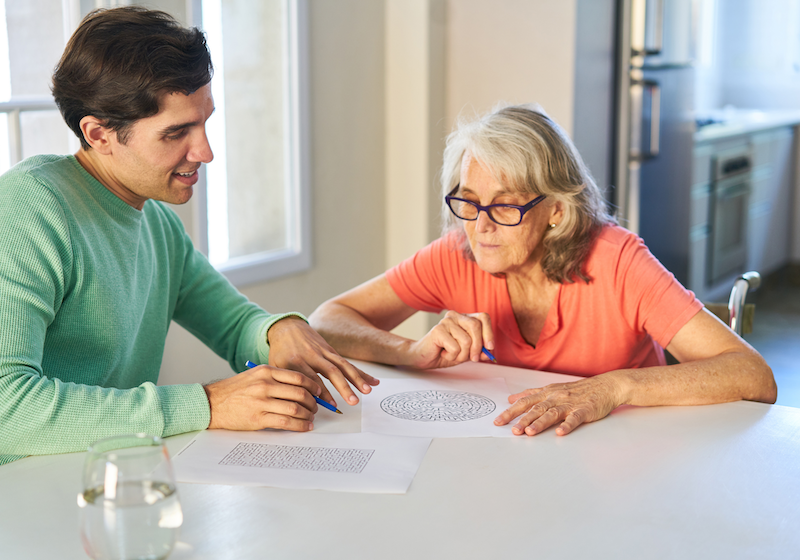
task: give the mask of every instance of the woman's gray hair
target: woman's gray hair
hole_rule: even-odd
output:
[[[448,136],[441,173],[442,195],[448,195],[459,183],[462,158],[467,151],[488,170],[498,182],[511,189],[534,196],[546,195],[545,204],[561,203],[564,210],[563,218],[556,228],[547,230],[543,239],[544,251],[542,266],[548,279],[561,283],[570,283],[580,278],[588,283],[590,279],[582,268],[596,235],[604,225],[617,222],[608,212],[605,200],[574,145],[564,131],[536,105],[502,106],[474,121],[459,120],[454,131]],[[443,233],[460,230],[464,255],[474,260],[460,221],[454,217],[445,204],[443,208]]]

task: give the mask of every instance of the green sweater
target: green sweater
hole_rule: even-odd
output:
[[[156,386],[170,321],[174,319],[229,363],[233,371],[242,371],[246,360],[268,363],[267,329],[284,315],[271,316],[242,295],[195,250],[177,215],[164,204],[149,199],[141,211],[132,208],[99,183],[71,156],[37,156],[25,160],[0,177],[0,465],[28,455],[83,451],[93,441],[113,434],[140,432],[164,436],[206,428],[211,418],[206,393],[200,384]]]

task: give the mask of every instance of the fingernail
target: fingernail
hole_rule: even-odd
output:
[[[364,393],[369,392],[371,389],[370,385],[366,383],[365,382],[362,386],[362,389]]]
[[[314,427],[313,423],[310,423],[308,429],[310,431],[314,429]]]
[[[525,429],[525,433],[529,435],[535,435],[535,430],[531,427],[530,426]]]
[[[352,404],[356,404],[358,402],[358,398],[357,397],[353,395],[348,398],[348,402]]]

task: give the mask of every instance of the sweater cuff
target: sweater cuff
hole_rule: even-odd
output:
[[[258,363],[265,364],[269,363],[269,351],[270,347],[268,341],[268,331],[277,322],[285,318],[293,316],[297,317],[308,323],[308,319],[300,313],[296,312],[290,312],[282,314],[272,315],[263,323],[259,332],[259,341],[258,350],[260,362]]]
[[[157,387],[158,394],[164,418],[163,437],[167,437],[187,432],[206,429],[210,422],[210,407],[206,393],[201,384],[185,384],[183,385],[166,385]]]

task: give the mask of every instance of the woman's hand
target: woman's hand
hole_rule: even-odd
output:
[[[351,384],[362,393],[369,393],[372,387],[380,382],[351,364],[337,353],[319,334],[300,318],[291,316],[278,321],[269,328],[268,337],[270,346],[269,359],[270,366],[301,372],[316,382],[321,388],[320,398],[336,406],[335,401],[318,375],[326,377],[349,405],[355,405],[359,400],[349,385]]]
[[[495,419],[494,423],[499,426],[509,424],[514,418],[521,416],[511,430],[516,435],[535,435],[560,422],[556,430],[556,435],[566,435],[582,424],[602,419],[619,406],[625,403],[622,387],[618,377],[611,374],[603,374],[568,383],[552,384],[539,389],[531,389],[509,396],[510,407]]]
[[[466,315],[452,311],[448,311],[440,322],[421,339],[408,345],[413,367],[420,369],[430,369],[447,367],[468,361],[476,362],[489,359],[482,352],[482,348],[486,347],[490,351],[494,349],[494,339],[489,315],[485,313],[479,313]]]

